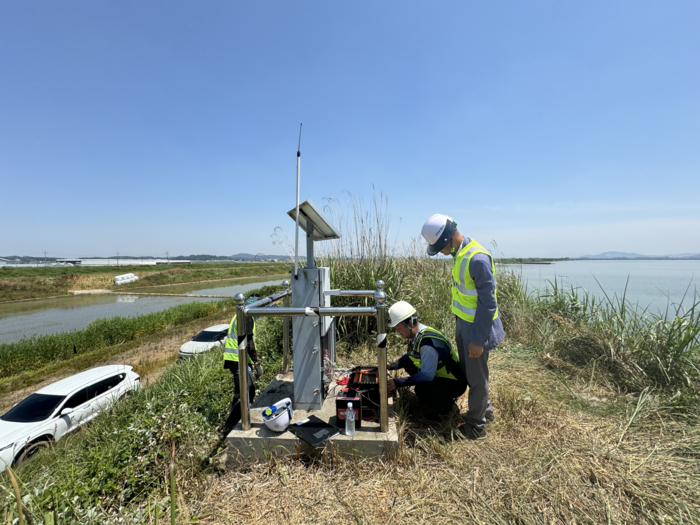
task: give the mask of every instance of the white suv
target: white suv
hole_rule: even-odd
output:
[[[93,418],[101,411],[130,391],[141,388],[139,375],[133,371],[131,366],[121,365],[109,365],[88,370],[61,380],[45,387],[32,394],[17,404],[0,418],[0,472],[4,471],[7,465],[19,464],[28,459],[37,452]]]
[[[181,346],[178,355],[179,359],[185,359],[203,353],[207,352],[218,346],[224,347],[230,324],[220,324],[206,328],[193,337],[192,340],[185,343]]]

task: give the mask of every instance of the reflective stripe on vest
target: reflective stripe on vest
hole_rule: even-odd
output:
[[[230,324],[228,334],[225,341],[225,347],[223,357],[225,361],[239,362],[238,351],[238,344],[237,327],[236,316],[234,316]],[[253,338],[255,338],[256,330],[255,322],[253,325]],[[248,354],[248,363],[253,364],[252,358]],[[245,344],[245,339],[242,343]]]
[[[459,363],[459,358],[457,353],[447,339],[438,331],[429,327],[427,327],[416,336],[415,341],[410,344],[408,355],[411,360],[416,367],[421,371],[420,350],[420,344],[425,337],[438,340],[444,343],[449,348],[450,354],[455,363]],[[438,362],[435,375],[438,377],[456,380],[456,377],[448,371],[444,360],[447,356],[444,353],[444,349],[433,347],[438,353]]]
[[[473,240],[462,248],[454,259],[452,271],[452,312],[465,321],[473,323],[476,312],[478,298],[475,284],[469,273],[469,265],[472,257],[478,253],[482,253],[488,256],[491,261],[492,271],[495,279],[496,274],[495,267],[491,254],[477,242]],[[498,316],[498,308],[493,316],[495,320]],[[496,296],[496,289],[493,294]]]

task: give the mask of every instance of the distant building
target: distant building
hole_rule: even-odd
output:
[[[56,259],[56,264],[69,264],[79,266],[136,266],[159,265],[169,264],[170,265],[191,264],[192,261],[188,260],[147,259],[115,259],[117,258],[103,259],[75,258],[65,258],[63,259]]]

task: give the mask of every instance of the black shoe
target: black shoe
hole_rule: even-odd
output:
[[[483,440],[487,438],[487,432],[483,429],[477,429],[477,428],[467,424],[460,427],[459,429],[464,438],[471,441]]]
[[[495,423],[495,417],[494,413],[487,413],[485,416],[485,423],[488,424]]]

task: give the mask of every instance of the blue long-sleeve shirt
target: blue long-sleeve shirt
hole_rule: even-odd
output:
[[[421,368],[419,372],[408,377],[398,378],[394,378],[394,383],[397,388],[411,386],[422,383],[432,381],[436,374],[439,357],[437,350],[428,344],[423,344],[420,349],[420,354]],[[392,369],[399,369],[409,367],[413,364],[407,352],[398,360],[392,364]],[[414,343],[418,333],[422,332],[427,327],[420,323],[418,332],[411,342]]]
[[[462,335],[466,340],[483,347],[486,353],[497,346],[503,339],[505,335],[500,316],[494,320],[493,318],[497,308],[497,303],[495,295],[496,285],[496,279],[492,270],[490,257],[482,253],[477,253],[471,259],[469,265],[469,273],[475,284],[477,295],[477,307],[474,322],[470,323],[458,317],[457,321],[462,331]],[[471,239],[465,237],[457,253],[465,246],[470,243]]]

